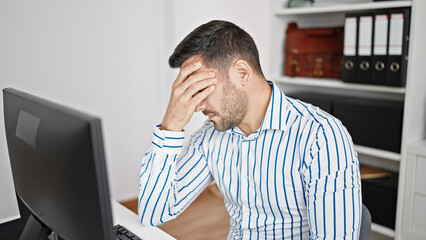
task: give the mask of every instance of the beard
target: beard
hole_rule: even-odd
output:
[[[220,109],[221,113],[216,112],[207,110],[202,112],[206,115],[209,114],[215,114],[218,118],[218,120],[213,121],[215,129],[219,131],[225,131],[229,129],[233,128],[239,125],[247,114],[248,106],[248,97],[246,93],[241,90],[237,89],[228,79],[223,86],[224,91],[224,95],[220,102]]]

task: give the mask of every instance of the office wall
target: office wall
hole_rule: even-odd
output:
[[[107,158],[109,180],[112,197],[118,200],[126,200],[137,196],[139,162],[150,143],[152,127],[161,121],[170,96],[170,87],[178,71],[168,69],[167,59],[177,44],[192,30],[201,24],[214,19],[223,19],[233,21],[251,34],[258,46],[263,69],[267,77],[269,72],[269,38],[270,2],[261,0],[206,1],[188,0],[112,1],[80,0],[76,1],[28,0],[0,0],[0,88],[9,87],[20,89],[101,117],[103,121],[104,139]],[[2,98],[0,98],[0,202],[0,220],[17,215],[18,211],[15,202],[14,192],[4,133],[3,110]],[[186,129],[190,133],[199,127],[205,118],[198,113]]]
[[[166,1],[142,1],[136,0],[116,1],[110,0],[104,1],[82,0],[75,1],[29,0],[7,0],[0,2],[0,88],[14,87],[86,112],[102,117],[110,187],[113,199],[124,200],[135,197],[137,193],[140,161],[143,155],[150,145],[153,126],[161,120],[165,102],[163,98],[166,94],[161,88],[164,75],[168,70],[167,59],[163,59],[165,48],[166,19],[170,8]],[[0,102],[0,219],[18,215],[4,133],[3,110],[3,102],[1,97]]]

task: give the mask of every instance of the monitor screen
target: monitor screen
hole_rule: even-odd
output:
[[[101,128],[101,123],[99,119],[29,94],[11,88],[3,89],[4,107],[4,116],[7,142],[15,189],[17,196],[32,213],[23,232],[34,227],[34,222],[40,225],[42,229],[52,231],[62,239],[114,239],[111,206],[108,186]]]

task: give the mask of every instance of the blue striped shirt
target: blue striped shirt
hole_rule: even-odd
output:
[[[361,216],[361,191],[358,157],[350,136],[340,121],[317,107],[285,96],[276,85],[270,82],[273,88],[272,95],[261,128],[246,137],[238,127],[221,132],[215,129],[212,122],[208,121],[190,139],[183,148],[184,132],[162,131],[155,127],[152,146],[143,159],[140,173],[139,198],[139,215],[142,225],[159,225],[174,218],[189,206],[214,179],[224,197],[225,205],[230,216],[230,230],[227,239],[358,239]]]

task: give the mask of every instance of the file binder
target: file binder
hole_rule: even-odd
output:
[[[367,13],[359,16],[358,47],[358,63],[357,78],[356,82],[364,84],[372,84],[372,55],[373,33],[373,13]]]
[[[376,13],[374,17],[374,25],[373,30],[374,34],[373,36],[374,42],[373,46],[372,67],[372,83],[376,85],[386,85],[387,69],[388,68],[387,59],[388,41],[389,17],[387,13],[381,11]]]
[[[357,51],[358,19],[358,15],[349,13],[345,15],[344,39],[343,63],[342,72],[342,80],[345,82],[356,82],[357,65]]]
[[[387,72],[387,85],[401,87],[405,86],[406,82],[406,75],[408,55],[409,28],[410,24],[410,8],[404,8],[402,9],[398,9],[390,10],[389,44],[388,47],[388,62],[389,66]]]

